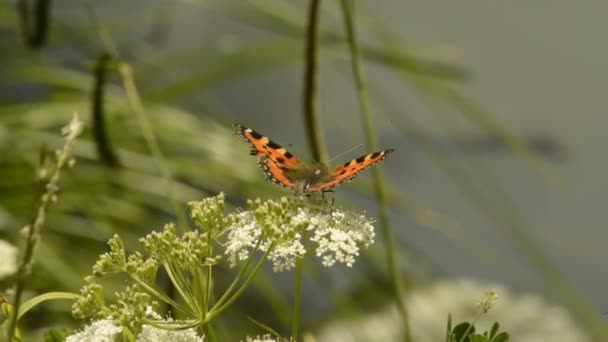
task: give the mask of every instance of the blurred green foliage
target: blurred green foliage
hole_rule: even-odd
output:
[[[237,118],[221,100],[206,90],[290,65],[299,68],[302,63],[306,17],[306,9],[289,1],[262,1],[146,2],[109,2],[102,5],[92,2],[51,3],[46,31],[25,42],[19,12],[11,6],[0,6],[0,69],[3,75],[0,85],[0,238],[20,243],[19,230],[31,221],[40,187],[35,178],[42,148],[52,151],[62,143],[57,131],[78,111],[89,127],[75,148],[77,166],[65,172],[57,205],[51,208],[27,286],[30,295],[51,291],[77,291],[97,256],[107,249],[106,241],[114,233],[119,233],[127,247],[137,245],[138,238],[183,214],[186,201],[226,192],[231,205],[240,206],[246,198],[272,196],[283,191],[267,184],[241,142],[231,136],[230,123]],[[448,105],[474,125],[501,139],[518,157],[549,180],[553,174],[525,142],[461,92],[461,85],[470,78],[464,69],[441,60],[418,57],[414,50],[396,39],[379,19],[368,15],[362,3],[357,12],[357,29],[364,37],[361,52],[365,62],[389,70],[397,80],[414,89],[424,101]],[[472,162],[473,174],[428,139],[425,130],[396,108],[385,111],[395,126],[426,152],[448,179],[504,234],[557,290],[556,295],[578,314],[579,318],[598,334],[603,331],[580,300],[526,235],[526,228],[496,180],[479,159]],[[378,307],[388,300],[388,284],[379,247],[364,258],[354,272],[326,271],[307,264],[304,296],[314,298],[318,311],[302,314],[304,331],[313,329],[332,316],[349,316]],[[235,340],[237,332],[260,330],[244,317],[257,307],[255,319],[282,332],[289,330],[290,302],[288,296],[291,278],[267,274],[260,278],[217,330],[228,340]],[[169,34],[180,11],[198,12],[251,30],[259,39],[244,38],[237,44],[227,43],[228,49],[200,47],[191,36],[188,44],[171,44]],[[507,263],[490,248],[459,230],[457,224],[414,199],[390,180],[390,208],[437,230],[497,266]],[[332,19],[339,17],[336,3],[328,2],[322,5],[321,61],[326,68],[349,57],[343,30]],[[46,327],[74,327],[79,324],[71,318],[69,302],[49,303],[28,314],[20,323],[21,330],[38,337]],[[435,270],[421,253],[405,248],[398,251],[404,269],[412,270],[411,265],[426,265],[404,276],[409,286],[424,282]],[[141,96],[145,116],[162,154],[155,154],[130,96]],[[138,94],[122,86],[127,82],[119,66],[130,65]],[[382,96],[373,82],[369,85],[379,108],[389,108],[395,104]],[[356,279],[357,287],[346,293],[332,283],[335,279]],[[363,179],[352,189],[365,197],[371,192]],[[228,281],[230,270],[218,273],[219,281]],[[39,18],[28,25],[45,25]],[[166,165],[169,172],[163,174],[161,165]],[[290,119],[299,118],[296,109]]]

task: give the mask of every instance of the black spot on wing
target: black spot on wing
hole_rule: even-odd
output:
[[[249,133],[251,134],[252,138],[256,139],[257,140],[261,139],[263,136],[260,134],[252,130],[251,129]]]
[[[366,156],[362,156],[360,157],[355,160],[357,163],[361,163],[365,160]]]
[[[289,159],[293,158],[293,155],[288,151],[286,151],[284,155],[287,159]]]
[[[286,161],[284,160],[286,159],[280,157],[276,158],[276,162],[280,164],[282,164]]]
[[[338,174],[340,175],[344,175],[346,173],[346,169],[344,169]]]
[[[351,161],[344,163],[343,166],[344,167],[346,168],[347,167],[351,164]]]
[[[267,145],[269,147],[273,149],[280,149],[281,147],[281,146],[272,141],[269,141]]]
[[[371,157],[373,159],[375,159],[384,153],[382,152],[376,152],[372,154]]]

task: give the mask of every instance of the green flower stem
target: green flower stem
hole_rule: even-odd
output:
[[[15,331],[19,314],[21,298],[25,287],[25,281],[30,272],[35,247],[40,240],[42,231],[46,218],[47,209],[56,199],[57,191],[58,193],[61,170],[69,166],[72,162],[72,151],[75,140],[82,131],[83,125],[76,113],[69,125],[64,128],[64,133],[66,136],[64,146],[59,152],[56,165],[49,179],[48,183],[44,186],[45,191],[40,199],[40,203],[35,216],[31,225],[27,227],[27,233],[25,249],[21,263],[18,268],[16,275],[16,284],[15,295],[13,305],[15,312],[11,318],[7,334],[7,341],[12,341]]]
[[[194,281],[192,282],[194,303],[196,304],[196,308],[201,318],[204,318],[208,309],[208,298],[206,295],[206,290],[203,285],[207,283],[205,274],[203,274],[203,269],[199,267],[195,267],[193,271],[194,273]],[[200,302],[196,299],[201,299],[201,302]]]
[[[130,274],[131,278],[139,285],[144,288],[147,292],[153,295],[159,299],[172,306],[175,308],[180,310],[188,314],[188,315],[195,316],[195,313],[191,311],[187,308],[177,302],[163,293],[163,292],[159,291],[134,275]]]
[[[296,341],[298,340],[299,326],[300,318],[301,296],[300,297],[301,290],[303,258],[298,258],[296,265],[295,276],[296,274],[294,293],[295,293],[294,302],[293,314],[292,319],[292,338]]]
[[[42,47],[45,43],[49,30],[51,0],[19,0],[17,3],[17,9],[19,13],[21,30],[27,47],[34,49]]]
[[[204,293],[205,299],[204,306],[204,310],[205,316],[208,311],[209,307],[209,303],[211,299],[212,287],[212,273],[213,267],[214,266],[210,265],[207,268],[206,276],[205,295]]]
[[[148,325],[161,329],[175,331],[184,330],[192,328],[196,328],[201,325],[202,321],[200,319],[190,320],[185,320],[175,321],[171,322],[163,321],[152,320],[144,318],[141,323]]]
[[[395,256],[395,245],[394,238],[389,226],[389,212],[388,201],[380,168],[373,168],[374,186],[380,212],[379,219],[379,226],[386,243],[386,257],[389,274],[393,284],[398,309],[403,319],[404,337],[404,341],[411,341],[408,314],[405,299],[402,294],[402,283],[398,267]],[[378,150],[378,145],[372,118],[372,114],[368,90],[360,53],[355,34],[352,4],[352,0],[341,0],[341,6],[344,19],[345,29],[352,60],[352,67],[361,108],[361,114],[365,128],[367,145],[373,150]]]
[[[205,317],[209,309],[209,303],[211,299],[211,295],[212,291],[211,287],[212,285],[212,273],[213,265],[209,263],[206,275],[206,282],[204,298],[204,312]],[[213,255],[213,238],[211,234],[207,234],[208,240],[209,251],[208,255],[211,256]]]
[[[303,111],[305,127],[313,158],[316,161],[323,162],[327,160],[327,156],[319,122],[319,116],[317,103],[318,93],[318,62],[319,58],[318,47],[318,39],[319,27],[318,23],[320,0],[311,0],[309,9],[307,35],[305,54],[304,86],[303,103]]]
[[[93,90],[91,96],[92,110],[92,131],[97,151],[97,155],[102,164],[111,167],[116,167],[121,165],[112,144],[111,140],[107,131],[106,120],[107,113],[105,104],[106,100],[105,90],[106,90],[109,65],[112,60],[112,56],[107,53],[103,53],[97,59],[94,70],[94,81]]]
[[[319,116],[317,103],[318,93],[318,65],[319,55],[318,51],[319,21],[319,16],[320,0],[311,0],[309,6],[307,30],[305,56],[303,107],[303,112],[306,129],[313,159],[320,162],[326,162],[327,156],[319,122]],[[296,275],[294,287],[294,303],[292,321],[292,337],[296,342],[298,338],[301,298],[302,260],[296,261]]]
[[[210,342],[216,342],[217,340],[216,336],[212,327],[210,323],[203,325],[203,328],[205,339],[209,341]]]
[[[191,293],[182,287],[189,283],[183,278],[179,272],[172,267],[170,263],[162,263],[174,287],[179,293],[182,298],[186,303],[191,310],[195,310],[197,306],[196,306],[195,302],[190,294]]]
[[[236,292],[230,298],[226,300],[224,304],[220,305],[216,304],[210,311],[207,317],[204,322],[208,322],[218,315],[230,306],[242,293],[249,285],[263,264],[274,247],[272,243],[267,250],[258,262],[246,280]]]
[[[222,305],[227,299],[234,289],[238,284],[243,276],[244,276],[245,272],[251,263],[254,257],[255,251],[259,250],[259,247],[264,237],[264,233],[262,233],[259,238],[254,248],[242,269],[222,296],[210,311],[214,311],[214,310]]]

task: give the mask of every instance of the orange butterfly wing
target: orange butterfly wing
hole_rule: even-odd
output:
[[[233,124],[233,134],[241,138],[249,144],[251,149],[250,151],[251,155],[259,156],[258,163],[267,179],[275,183],[291,189],[296,189],[296,184],[286,176],[285,170],[298,168],[301,164],[298,158],[282,147],[268,138],[240,124]]]
[[[250,145],[250,153],[259,157],[264,155],[268,155],[269,159],[273,161],[277,166],[290,168],[299,166],[301,163],[298,158],[282,147],[267,137],[260,134],[251,129],[239,124],[233,124],[233,134],[240,137]]]
[[[337,167],[332,173],[331,180],[324,183],[318,184],[310,188],[308,192],[328,191],[341,184],[350,181],[366,169],[374,165],[383,161],[388,155],[394,151],[394,149],[387,149],[385,150],[371,153],[352,160]]]
[[[266,179],[271,181],[276,184],[292,189],[296,190],[296,184],[287,177],[285,173],[285,166],[281,166],[276,162],[267,154],[264,154],[259,157],[258,162],[264,174]]]

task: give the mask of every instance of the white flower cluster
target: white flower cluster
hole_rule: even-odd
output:
[[[142,330],[137,336],[136,342],[158,342],[162,341],[181,342],[204,342],[204,338],[199,336],[194,328],[183,330],[169,330],[158,328],[148,325],[143,325]]]
[[[13,275],[17,270],[17,258],[18,252],[17,248],[12,245],[4,240],[0,240],[0,279]]]
[[[121,332],[123,328],[113,324],[112,320],[98,320],[85,327],[83,330],[67,337],[65,342],[111,342],[115,341],[114,336]]]
[[[359,245],[363,245],[366,248],[374,242],[375,234],[372,222],[363,215],[346,212],[332,212],[331,219],[317,222],[310,222],[314,234],[310,239],[317,244],[316,255],[322,259],[322,264],[327,267],[332,266],[335,262],[339,262],[351,267],[355,261],[355,256],[359,256]]]
[[[136,342],[155,342],[159,341],[166,342],[204,342],[204,337],[199,336],[194,328],[192,328],[181,330],[171,330],[163,329],[145,324],[142,327],[142,331],[137,335]],[[155,311],[152,307],[148,306],[146,310],[146,315],[158,321],[158,323],[175,323],[175,321],[170,317],[165,320],[163,320],[162,316]]]
[[[204,342],[204,337],[199,336],[194,328],[179,330],[170,330],[158,328],[150,325],[144,324],[141,331],[136,337],[136,342]],[[123,327],[114,325],[113,320],[98,320],[87,326],[82,331],[67,337],[66,342],[112,342],[116,340],[118,334],[122,332]],[[149,306],[146,311],[146,315],[155,320],[159,320],[159,323],[175,323],[172,319],[162,320],[161,316]]]
[[[375,237],[373,221],[361,214],[334,208],[327,202],[318,200],[283,197],[280,202],[258,200],[249,203],[249,210],[235,215],[233,223],[228,227],[228,239],[225,251],[232,268],[239,261],[246,260],[257,244],[262,252],[268,252],[268,258],[273,264],[274,271],[279,272],[294,269],[297,258],[303,257],[307,252],[306,243],[310,242],[316,256],[320,257],[324,266],[329,267],[337,262],[352,267],[361,247],[367,247],[373,243]]]
[[[286,342],[293,341],[293,339],[277,338],[272,337],[272,335],[268,334],[265,335],[252,337],[246,337],[246,340],[241,341],[244,342]]]

